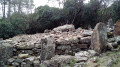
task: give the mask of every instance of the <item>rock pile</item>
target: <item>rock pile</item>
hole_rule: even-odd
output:
[[[102,23],[98,23],[93,32],[93,30],[80,29],[82,28],[75,29],[73,25],[66,25],[55,28],[52,30],[46,30],[45,33],[40,33],[32,35],[19,35],[9,39],[0,41],[0,62],[0,66],[5,67],[5,66],[8,67],[10,66],[15,67],[64,67],[64,65],[67,65],[68,67],[73,66],[77,67],[81,66],[86,67],[86,63],[90,57],[91,58],[92,56],[96,56],[97,54],[102,52],[107,49],[108,45],[105,44],[113,44],[110,46],[114,48],[114,46],[117,45],[112,42],[114,42],[114,39],[110,39],[110,37],[107,42],[107,37],[106,26]],[[117,44],[118,46],[119,40],[120,38],[118,37],[116,38],[115,39],[115,43],[117,40]],[[89,50],[92,48],[94,50]]]

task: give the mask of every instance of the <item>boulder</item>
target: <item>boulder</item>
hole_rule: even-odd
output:
[[[15,59],[14,58],[10,58],[9,60],[8,58],[8,64],[12,64],[13,63]]]
[[[91,42],[91,36],[87,36],[89,37],[83,37],[80,39],[80,43],[85,44],[90,44]]]
[[[113,31],[114,27],[114,24],[112,19],[110,18],[107,23],[107,32],[109,32]]]
[[[88,49],[88,47],[89,49],[88,44],[77,44],[77,46],[76,44],[77,48],[84,49]]]
[[[27,58],[26,59],[32,62],[36,59],[34,58],[36,57],[32,56]]]
[[[75,29],[74,25],[70,25],[66,24],[67,25],[60,26],[56,28],[52,29],[57,32],[57,31],[66,32],[70,31],[74,31]]]
[[[71,42],[69,38],[61,38],[57,39],[55,43],[57,44],[61,44],[66,45],[67,44],[71,44]]]
[[[110,44],[113,48],[117,48],[118,46],[117,42],[112,42],[114,43],[108,43],[109,46]]]
[[[79,51],[81,52],[75,53],[75,58],[77,62],[86,62],[88,60],[89,54],[87,51]]]
[[[57,55],[55,56],[49,60],[45,61],[42,63],[41,62],[41,67],[44,67],[42,66],[47,67],[65,67],[66,65],[71,63],[75,58],[73,56],[67,55],[59,55],[61,56]]]
[[[34,60],[33,64],[35,65],[32,67],[40,67],[40,61],[38,60]]]
[[[29,54],[19,54],[18,57],[21,58],[28,58],[29,56]]]
[[[112,43],[116,41],[116,39],[114,38],[109,38],[108,41],[110,43]]]
[[[107,35],[107,29],[105,24],[100,22],[101,23],[98,23],[95,27],[95,28],[91,37],[91,43],[90,48],[94,50],[99,53],[101,53],[105,51],[107,46],[107,38],[108,40]]]
[[[86,62],[88,59],[88,57],[83,57],[75,56],[75,58],[78,63],[81,62]]]
[[[87,64],[84,62],[80,62],[82,63],[75,63],[75,66],[73,67],[87,67]]]
[[[68,36],[65,38],[64,38],[61,36],[60,38],[56,39],[56,43],[55,41],[56,44],[67,45],[73,43],[75,44],[79,42],[79,40],[80,42],[79,37],[75,36]]]
[[[21,67],[33,67],[31,65],[25,62],[22,62],[21,65]]]
[[[89,57],[89,53],[86,51],[81,51],[76,53],[75,52],[75,56],[84,57]]]
[[[55,54],[55,42],[54,38],[50,36],[45,36],[47,37],[43,37],[41,40],[41,49],[40,60],[48,60],[52,58]]]
[[[89,54],[92,56],[96,56],[97,54],[97,52],[93,50],[88,50]]]
[[[92,30],[83,30],[82,34],[81,35],[85,37],[87,36],[91,36],[93,32]]]
[[[71,48],[71,46],[69,45],[61,45],[56,47],[58,48],[56,49],[61,50],[70,50]]]
[[[26,49],[24,50],[29,49],[33,49],[34,48],[34,44],[33,44],[29,42],[20,42],[22,43],[18,43],[18,44],[14,46],[18,49]]]

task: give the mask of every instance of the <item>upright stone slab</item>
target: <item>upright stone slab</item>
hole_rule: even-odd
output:
[[[112,18],[110,18],[107,23],[107,31],[110,36],[110,33],[113,33],[110,31],[113,31],[115,26],[114,25]]]
[[[110,18],[107,23],[108,28],[114,29],[112,28],[114,28],[114,24],[112,18]]]
[[[52,58],[55,54],[55,41],[53,37],[51,36],[47,36],[41,39],[41,51],[40,60],[48,60]]]
[[[91,37],[91,44],[90,48],[100,53],[106,50],[107,44],[107,29],[106,31],[107,28],[105,24],[100,22],[100,23],[97,24],[95,28]]]
[[[115,36],[119,36],[120,34],[120,21],[117,21],[115,26],[114,33]]]
[[[0,67],[4,67],[6,65],[9,58],[12,57],[13,53],[13,46],[12,48],[11,44],[7,43],[1,43],[0,46]]]

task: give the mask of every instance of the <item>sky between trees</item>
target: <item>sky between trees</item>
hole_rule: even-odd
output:
[[[49,5],[51,7],[56,7],[59,8],[57,7],[62,8],[62,6],[59,6],[58,2],[55,0],[51,0],[53,1],[48,2],[48,0],[34,0],[34,5],[35,5],[33,9],[34,12],[34,9],[40,6]],[[1,9],[0,10],[0,18],[3,16],[1,11],[3,10]],[[90,0],[85,0],[84,3],[88,3],[89,1]],[[6,8],[6,12],[4,13],[7,13],[8,9],[9,8]],[[2,5],[0,5],[0,9],[1,7],[2,9]],[[6,5],[6,7],[7,7],[7,6]],[[6,15],[7,17],[7,14]]]
[[[59,7],[58,2],[55,1],[57,0],[52,0],[52,2],[48,2],[48,0],[34,0],[34,3],[35,7],[42,6],[46,5],[46,4],[50,6],[51,7]],[[90,0],[85,0],[84,3],[88,3],[89,1]],[[62,7],[62,6],[61,5],[61,7]]]

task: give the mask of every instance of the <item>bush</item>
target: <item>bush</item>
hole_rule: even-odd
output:
[[[0,22],[0,38],[6,39],[7,38],[12,37],[16,34],[14,34],[14,30],[12,29],[14,29],[11,23],[9,23],[5,20],[2,19]]]

